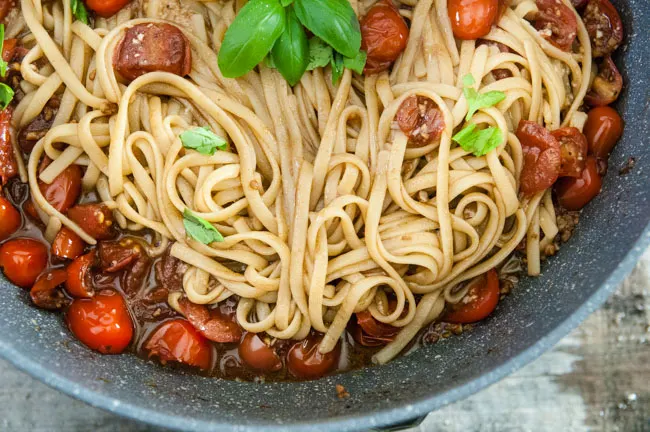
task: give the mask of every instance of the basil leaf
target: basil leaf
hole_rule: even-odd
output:
[[[335,86],[338,83],[344,71],[344,62],[343,57],[339,52],[335,52],[333,57],[331,61],[332,73],[332,82]]]
[[[191,130],[188,130],[180,134],[180,138],[183,146],[186,148],[193,149],[202,154],[209,155],[213,155],[217,149],[226,151],[228,148],[228,144],[223,138],[215,134],[208,127],[198,127]]]
[[[2,59],[2,57],[0,54],[0,71],[0,76],[4,78],[6,75],[8,67],[8,63]],[[0,24],[0,53],[3,53],[4,37],[5,31],[4,24]]]
[[[5,109],[9,104],[12,100],[14,96],[14,92],[12,88],[7,85],[3,83],[0,83],[0,109]]]
[[[294,0],[280,0],[281,5],[284,7],[286,7],[292,4]]]
[[[218,57],[218,65],[223,75],[229,78],[235,78],[243,75],[250,71],[261,62],[284,30],[285,24],[285,10],[278,0],[251,0],[241,9],[227,30]]]
[[[204,219],[196,215],[188,209],[186,208],[183,214],[183,223],[187,235],[195,240],[207,245],[213,242],[223,242],[224,240],[223,236],[219,232],[213,225]]]
[[[460,145],[464,150],[472,153],[476,156],[482,156],[488,153],[500,145],[503,139],[502,133],[500,129],[495,127],[490,127],[480,130],[476,130],[476,124],[470,124],[451,138]]]
[[[304,26],[317,36],[329,44],[337,51],[348,57],[354,58],[360,49],[361,43],[361,35],[359,22],[348,0],[295,0],[293,4],[296,14]]]
[[[292,8],[286,10],[286,23],[284,31],[275,43],[271,51],[271,57],[275,66],[292,87],[300,80],[307,67],[309,59],[309,46],[306,34],[303,27]]]
[[[327,45],[323,40],[315,36],[309,40],[309,61],[307,66],[307,70],[311,70],[315,69],[319,67],[324,67],[328,65],[332,59],[333,55],[333,51],[331,46]]]
[[[475,83],[474,77],[470,74],[463,76],[463,81],[464,87],[463,92],[468,103],[468,112],[465,119],[467,121],[480,109],[493,106],[505,99],[506,96],[504,92],[498,91],[492,91],[484,93],[479,93],[472,87]]]
[[[363,74],[363,71],[366,63],[367,55],[366,51],[359,51],[357,55],[353,58],[345,57],[343,61],[345,68],[351,69],[359,74]]]
[[[82,22],[87,25],[89,24],[88,12],[82,0],[70,0],[71,10],[76,19]]]

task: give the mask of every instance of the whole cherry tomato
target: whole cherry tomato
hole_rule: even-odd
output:
[[[31,287],[35,282],[37,278],[47,266],[48,258],[48,248],[44,243],[30,238],[18,238],[7,241],[0,248],[0,265],[4,270],[5,275],[10,281],[19,286],[25,288]]]
[[[270,346],[256,334],[250,332],[245,334],[238,348],[240,358],[250,367],[259,371],[270,372],[281,370],[283,365],[279,356],[271,346]]]
[[[477,277],[470,282],[470,286],[468,292],[459,303],[452,305],[449,311],[445,315],[443,320],[453,323],[458,323],[463,324],[481,321],[491,314],[496,307],[499,300],[499,280],[496,272],[493,268],[485,274]]]
[[[368,53],[364,74],[370,74],[377,73],[387,69],[396,60],[406,47],[409,36],[409,29],[399,12],[391,0],[381,0],[372,6],[368,12],[360,21],[362,40],[361,48]]]
[[[597,157],[603,159],[607,158],[622,134],[624,124],[622,119],[618,113],[613,108],[606,106],[592,108],[589,112],[587,120],[584,126],[584,133],[588,142],[591,153]]]
[[[561,156],[560,145],[556,138],[544,127],[534,122],[522,120],[519,124],[516,134],[521,143],[524,155],[524,164],[520,178],[520,188],[524,195],[531,196],[552,186],[559,176],[561,164]]]
[[[49,185],[39,180],[39,189],[47,201],[58,211],[64,213],[76,202],[81,192],[81,185],[82,173],[81,168],[77,165],[73,164],[64,169]],[[45,158],[41,166],[41,170],[49,164]]]
[[[51,251],[53,255],[63,259],[75,259],[83,254],[84,246],[83,240],[73,231],[66,227],[62,227],[55,237],[53,242]]]
[[[75,299],[70,306],[66,314],[66,321],[71,331],[79,340],[90,348],[105,354],[118,354],[128,347],[133,336],[133,324],[125,302],[121,295],[113,291],[104,290],[92,298],[88,299]]]
[[[16,208],[4,197],[0,196],[0,241],[6,240],[9,236],[19,229],[22,221],[20,214]]]
[[[206,370],[210,368],[212,355],[211,347],[206,339],[187,321],[183,319],[174,319],[160,324],[146,343],[145,348],[148,352],[149,357],[157,357],[163,362],[176,362],[200,368]]]
[[[537,0],[538,13],[535,19],[535,27],[539,30],[541,35],[551,43],[560,49],[566,51],[571,51],[572,46],[577,34],[577,21],[576,16],[573,11],[560,0]]]
[[[499,6],[497,0],[448,0],[448,13],[452,28],[455,37],[464,40],[473,40],[478,39],[488,34],[498,15]]]
[[[600,192],[602,185],[602,181],[598,171],[598,164],[595,157],[591,156],[587,159],[585,168],[580,178],[572,178],[566,177],[559,180],[555,186],[555,189],[559,204],[568,210],[580,210]]]
[[[287,354],[287,364],[289,372],[297,378],[313,379],[321,377],[332,370],[336,365],[338,361],[340,353],[340,346],[338,345],[331,351],[324,354],[319,352],[318,348],[322,338],[321,336],[311,335],[305,339],[296,343],[292,346]]]
[[[56,269],[47,271],[39,276],[36,282],[30,290],[30,296],[34,304],[40,308],[50,310],[56,310],[61,308],[69,301],[59,288],[67,280],[67,272],[62,269]]]
[[[92,251],[75,259],[67,268],[67,273],[66,290],[71,296],[81,298],[88,298],[94,296],[94,290],[92,286],[91,275],[91,270],[96,264],[96,253],[94,249]]]
[[[588,146],[586,138],[577,128],[571,127],[564,127],[550,132],[560,143],[561,161],[559,176],[580,177],[585,165],[588,150]]]
[[[93,11],[98,15],[105,18],[108,18],[120,11],[124,6],[130,2],[130,0],[86,0],[87,7]]]

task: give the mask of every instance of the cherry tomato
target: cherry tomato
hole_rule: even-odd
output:
[[[44,309],[53,310],[61,309],[68,301],[67,299],[59,288],[67,279],[67,271],[60,269],[50,270],[40,275],[33,286],[30,291],[30,296],[34,304],[40,308]]]
[[[98,15],[105,18],[108,18],[120,11],[124,6],[130,2],[130,0],[86,0],[87,7],[93,11]]]
[[[98,252],[101,270],[111,273],[122,270],[132,265],[140,256],[143,252],[141,246],[129,238],[118,241],[103,241],[98,244]]]
[[[105,354],[118,354],[128,347],[133,336],[133,324],[125,302],[121,295],[113,291],[105,290],[90,299],[75,299],[70,306],[66,314],[66,321],[71,331],[79,340],[90,348]]]
[[[281,370],[283,365],[280,357],[271,346],[266,343],[255,333],[246,333],[243,338],[238,348],[240,358],[250,367],[259,371],[270,372]]]
[[[28,216],[34,221],[38,223],[42,223],[42,222],[32,200],[28,198],[24,203],[22,207],[24,213]]]
[[[67,214],[70,219],[77,224],[90,236],[97,240],[109,240],[116,236],[112,211],[105,204],[82,204],[71,207]]]
[[[618,48],[622,42],[624,37],[623,25],[619,14],[609,0],[589,0],[582,16],[589,35],[591,40],[592,52],[592,57],[600,57],[608,55]]]
[[[560,0],[537,0],[536,3],[539,11],[535,19],[535,27],[540,33],[540,35],[558,48],[565,51],[571,51],[573,43],[577,35],[577,21],[576,16],[573,11]]]
[[[16,50],[17,43],[17,39],[12,38],[10,39],[5,39],[3,44],[2,51],[2,59],[6,62],[11,62],[14,57]],[[2,7],[0,4],[0,8]]]
[[[88,298],[94,296],[94,291],[92,287],[91,274],[91,270],[96,264],[96,252],[94,250],[89,253],[76,258],[67,268],[67,273],[66,290],[71,296],[81,298]]]
[[[11,0],[0,0],[0,21],[4,20],[7,16],[12,8],[13,7],[15,6],[15,2]]]
[[[622,135],[623,129],[623,120],[613,108],[606,106],[593,108],[589,111],[587,120],[584,126],[584,133],[588,142],[592,154],[599,158],[604,159],[608,157],[616,143]]]
[[[187,321],[183,319],[174,319],[163,323],[159,325],[147,342],[145,348],[149,353],[149,357],[157,357],[163,362],[176,362],[200,368],[206,370],[210,368],[212,355],[211,348],[207,340],[197,332],[197,330]]]
[[[375,319],[368,310],[356,313],[357,327],[359,330],[353,330],[352,335],[357,342],[364,346],[380,346],[392,341],[398,333],[400,329],[391,325],[380,322]]]
[[[193,326],[206,338],[215,342],[226,343],[239,341],[243,332],[237,323],[234,315],[229,316],[223,312],[220,308],[210,309],[206,306],[193,303],[185,298],[180,298],[179,303],[181,311]]]
[[[571,0],[571,2],[573,6],[576,10],[579,10],[583,8],[586,4],[588,0]]]
[[[453,323],[466,324],[481,321],[491,314],[496,307],[499,300],[499,282],[496,270],[492,269],[485,274],[477,277],[471,281],[469,289],[464,297],[456,304],[451,306],[450,310],[444,315],[444,320]]]
[[[456,38],[464,40],[473,40],[478,39],[488,34],[498,15],[499,6],[497,0],[448,0],[448,13],[454,35]]]
[[[364,70],[364,74],[371,74],[378,73],[389,68],[392,63],[396,60],[406,47],[409,36],[409,29],[396,7],[390,0],[381,0],[372,6],[366,15],[360,21],[362,40],[361,49],[367,52],[367,60]]]
[[[0,196],[0,222],[0,241],[6,240],[9,236],[19,229],[22,221],[20,214],[16,208],[4,197]]]
[[[420,147],[425,146],[439,138],[445,126],[442,113],[437,107],[434,101],[427,97],[413,95],[406,98],[400,106],[396,114],[395,118],[400,128],[409,138],[409,145],[412,147]]]
[[[66,227],[62,227],[60,231],[57,234],[53,242],[51,251],[53,255],[63,259],[70,259],[72,260],[77,258],[83,254],[84,246],[84,242],[75,232]]]
[[[49,185],[39,180],[39,189],[47,201],[58,211],[64,213],[71,207],[72,207],[78,198],[81,192],[81,185],[82,173],[81,168],[77,165],[73,164],[64,169]],[[50,164],[45,158],[43,163],[41,164],[40,171]]]
[[[11,139],[11,121],[13,109],[9,107],[1,111],[0,112],[0,186],[4,185],[10,179],[18,175],[18,167],[16,161]]]
[[[597,75],[594,79],[590,90],[585,97],[585,101],[590,105],[595,106],[604,106],[612,103],[617,100],[621,92],[623,85],[623,79],[611,57],[607,56],[603,60],[599,66]]]
[[[529,196],[533,195],[550,187],[557,179],[559,175],[561,163],[561,158],[560,145],[554,136],[550,132],[540,125],[534,122],[522,120],[519,124],[516,134],[521,143],[524,155],[524,165],[522,169],[520,181],[520,188],[524,195]]]
[[[38,276],[45,270],[48,260],[48,249],[46,245],[39,241],[28,238],[17,238],[8,241],[0,247],[0,265],[4,270],[5,276],[12,282],[18,286],[25,288],[31,287],[35,282]]]
[[[340,353],[340,347],[338,343],[334,350],[324,354],[319,352],[318,348],[322,338],[321,336],[311,335],[305,339],[296,343],[292,346],[287,354],[287,364],[289,372],[297,378],[312,379],[321,377],[332,370],[336,365],[338,361]]]
[[[577,128],[571,127],[565,127],[552,131],[551,134],[560,142],[561,162],[559,177],[567,176],[572,177],[580,177],[585,165],[588,150],[588,146],[586,138]]]
[[[559,204],[567,210],[580,210],[600,192],[602,186],[602,182],[597,161],[595,157],[591,156],[587,158],[585,170],[584,168],[581,178],[563,178],[559,180],[555,187],[556,192]]]

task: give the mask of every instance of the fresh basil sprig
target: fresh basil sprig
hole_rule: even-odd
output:
[[[247,73],[263,60],[268,67],[276,68],[292,86],[298,82],[305,71],[332,64],[333,70],[332,76],[335,83],[340,79],[344,66],[362,74],[366,59],[366,52],[360,51],[361,41],[360,25],[348,0],[250,0],[240,11],[226,32],[218,58],[218,63],[223,75],[229,78],[236,78]],[[315,36],[308,41],[305,28],[311,31]],[[335,53],[340,53],[340,58],[335,57]]]
[[[76,19],[82,22],[87,25],[89,24],[88,12],[82,0],[70,0],[71,10]]]
[[[490,127],[483,129],[477,130],[475,124],[470,124],[453,136],[453,141],[457,142],[464,150],[470,152],[479,157],[488,153],[500,145],[503,139],[502,133],[500,129],[495,127]]]
[[[213,242],[223,242],[224,239],[221,233],[210,223],[206,220],[194,214],[193,212],[186,208],[183,214],[183,221],[184,227],[188,236],[199,242],[207,245]]]
[[[179,135],[182,143],[183,147],[196,150],[198,152],[205,155],[213,155],[217,149],[226,151],[228,147],[228,143],[221,137],[212,132],[208,127],[198,127],[193,129],[185,131]]]

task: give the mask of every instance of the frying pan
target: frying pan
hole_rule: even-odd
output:
[[[646,0],[614,0],[625,24],[627,39],[616,60],[625,78],[626,88],[617,107],[626,122],[625,133],[610,159],[609,168],[601,194],[583,211],[579,225],[573,236],[557,255],[545,261],[541,277],[523,279],[492,316],[468,332],[401,357],[386,365],[367,368],[310,382],[292,383],[245,383],[202,377],[171,370],[129,355],[103,356],[90,351],[70,336],[59,316],[30,307],[27,293],[0,278],[0,355],[22,370],[56,389],[90,404],[123,416],[163,427],[189,431],[338,431],[397,428],[414,424],[427,413],[482,389],[534,359],[565,335],[601,304],[630,271],[650,241],[650,66],[643,58],[650,59],[650,3]],[[351,398],[338,399],[335,384],[343,384]],[[632,157],[635,161],[634,167],[627,175],[618,172]]]

